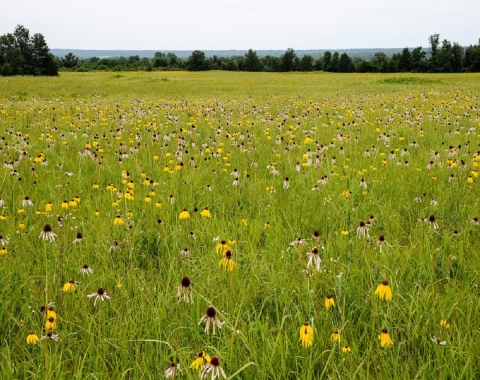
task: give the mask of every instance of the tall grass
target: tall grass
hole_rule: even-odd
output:
[[[219,357],[227,376],[245,379],[379,378],[474,378],[478,375],[479,305],[479,226],[471,222],[479,215],[479,88],[477,75],[377,75],[204,73],[66,73],[57,78],[0,78],[0,107],[1,153],[6,164],[0,171],[0,198],[4,200],[0,233],[6,241],[7,253],[0,256],[0,356],[1,377],[24,379],[160,379],[172,361],[180,363],[183,378],[198,378],[199,372],[188,368],[200,350]],[[59,341],[44,339],[34,346],[25,343],[29,330],[45,337],[45,313],[39,308],[54,301]],[[236,267],[231,273],[218,265],[222,257],[214,252],[220,240],[236,240],[231,247]],[[206,334],[200,320],[212,304],[224,326],[215,334]],[[188,304],[177,301],[177,289],[183,276],[191,278],[194,302]],[[302,347],[298,330],[306,320],[314,327],[313,346]],[[393,289],[393,301],[382,301],[373,293],[385,278]],[[317,246],[322,260],[320,272],[307,267],[308,253]],[[46,242],[38,236],[47,222],[57,236],[54,242]],[[388,329],[394,345],[382,348],[378,337],[383,327]],[[359,221],[367,221],[374,219],[368,226],[369,237],[356,238]],[[104,301],[86,297],[102,287],[112,299]],[[69,278],[81,282],[73,294],[61,291]],[[324,305],[326,294],[333,294],[336,306],[327,311]],[[78,206],[62,209],[61,204],[79,196]],[[85,263],[95,271],[86,277],[78,271]],[[330,341],[333,330],[340,331],[341,344]],[[427,220],[433,214],[440,228],[435,230]],[[199,215],[205,206],[211,211],[211,219]],[[134,201],[125,197],[131,180]],[[33,200],[33,206],[21,206],[26,196]],[[239,183],[234,187],[234,168],[239,172]],[[446,346],[433,343],[432,337],[446,341]],[[451,327],[442,329],[439,320],[447,320]],[[390,245],[378,246],[382,234]],[[53,211],[44,211],[48,201],[53,202]],[[192,217],[179,219],[184,208]],[[73,244],[79,231],[85,240]],[[306,245],[290,245],[299,237]],[[117,214],[125,224],[114,226]],[[87,150],[97,157],[81,156]],[[368,189],[359,186],[363,176]],[[283,188],[286,176],[291,186]],[[341,352],[346,344],[352,351]]]

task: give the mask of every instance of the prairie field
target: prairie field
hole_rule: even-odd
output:
[[[0,379],[157,379],[161,378],[316,379],[478,379],[480,361],[480,221],[480,74],[382,74],[174,72],[64,73],[55,78],[0,77],[0,325]]]

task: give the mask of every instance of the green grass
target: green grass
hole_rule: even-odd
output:
[[[406,379],[443,378],[475,378],[479,370],[479,226],[470,222],[478,216],[479,86],[479,75],[354,74],[192,73],[183,72],[135,73],[63,73],[57,78],[0,77],[0,149],[6,166],[0,169],[0,198],[4,200],[0,233],[8,241],[6,254],[0,256],[0,322],[0,369],[4,379],[155,379],[163,377],[172,360],[179,362],[185,379],[198,378],[198,372],[188,368],[201,349],[219,357],[227,376],[245,379],[378,378]],[[29,330],[45,336],[45,316],[39,307],[55,301],[58,341],[42,340],[36,345],[25,344]],[[232,250],[236,267],[231,273],[218,266],[221,256],[214,252],[219,240],[235,240]],[[200,319],[212,304],[224,325],[215,336],[206,333]],[[177,288],[183,275],[191,278],[194,303],[177,302]],[[303,348],[298,331],[306,319],[314,327],[313,347]],[[381,301],[373,292],[385,277],[393,289],[393,301]],[[322,259],[321,272],[307,268],[308,254],[315,245]],[[370,238],[356,238],[356,229],[373,214],[376,222],[368,227]],[[38,236],[47,222],[57,236],[55,242],[45,242]],[[378,335],[386,327],[395,343],[390,347],[380,347]],[[86,297],[102,286],[112,299],[102,302]],[[62,293],[63,285],[72,278],[80,282],[75,293]],[[337,306],[327,311],[323,302],[330,292]],[[434,214],[440,229],[418,220]],[[62,210],[61,203],[80,197],[78,206]],[[391,244],[380,252],[377,242],[381,234]],[[341,333],[341,344],[332,342],[330,336],[336,328]],[[86,263],[95,271],[86,277],[78,271]],[[303,247],[289,244],[300,236],[307,242]],[[124,197],[132,180],[134,201]],[[183,221],[179,216],[185,207],[192,217]],[[125,221],[121,227],[112,224],[117,214]],[[199,215],[205,206],[211,211],[211,219]],[[432,336],[448,342],[445,346],[432,343]],[[97,157],[80,157],[87,147]],[[33,200],[33,206],[21,206],[25,196]],[[239,172],[239,184],[234,186],[233,169]],[[447,330],[438,325],[443,318],[451,325]],[[72,243],[80,231],[85,241]],[[340,350],[346,343],[352,348],[349,354]],[[318,242],[311,237],[316,229],[321,234]],[[46,202],[53,202],[53,211],[45,211]],[[155,181],[155,186],[145,185],[146,178]],[[362,176],[369,188],[359,187]],[[329,179],[325,185],[318,182],[324,176]],[[34,162],[39,155],[47,164]],[[116,240],[119,249],[109,249]],[[291,186],[283,187],[286,176]],[[186,247],[190,256],[180,254]]]

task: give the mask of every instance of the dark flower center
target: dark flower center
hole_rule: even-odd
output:
[[[216,315],[216,311],[214,307],[213,306],[209,306],[211,307],[208,307],[206,313],[209,318],[214,318]]]

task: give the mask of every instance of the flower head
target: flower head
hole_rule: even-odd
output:
[[[314,247],[311,251],[311,252],[307,254],[309,258],[307,265],[307,269],[308,268],[313,265],[314,265],[317,271],[319,272],[320,270],[321,261],[322,261],[319,255],[319,252],[317,247]]]
[[[114,226],[120,226],[124,224],[124,223],[120,215],[117,215],[114,219],[114,223],[113,221]]]
[[[39,236],[40,237],[44,240],[52,242],[55,241],[55,237],[58,236],[54,233],[53,233],[51,225],[47,223],[48,224],[45,224],[42,231]]]
[[[105,292],[103,288],[99,288],[96,293],[92,293],[86,296],[89,298],[95,297],[94,306],[96,306],[96,302],[100,299],[101,301],[105,301],[106,299],[110,299],[110,296]]]
[[[57,335],[50,331],[46,335],[41,337],[41,340],[46,340],[44,339],[58,341],[59,339],[58,335]]]
[[[205,364],[205,365],[202,369],[200,374],[200,378],[203,379],[210,375],[211,373],[211,379],[213,380],[219,378],[221,376],[226,379],[227,378],[225,373],[223,369],[220,365],[220,360],[217,356],[213,356],[210,361],[209,363]]]
[[[179,219],[186,219],[190,218],[190,215],[186,208],[184,208],[182,212],[181,212],[179,217],[181,218]]]
[[[197,370],[200,368],[211,362],[211,357],[204,351],[202,351],[198,353],[197,357],[192,363],[190,366],[191,369]]]
[[[228,271],[233,271],[234,268],[236,264],[233,260],[232,257],[232,252],[229,250],[228,249],[225,253],[225,255],[220,261],[218,265],[223,267],[224,269],[228,269]]]
[[[393,297],[391,288],[390,288],[388,280],[384,279],[382,282],[377,288],[375,292],[376,296],[377,294],[381,300],[385,300],[388,301],[392,300]]]
[[[309,323],[308,321],[305,321],[303,325],[301,327],[299,331],[300,335],[300,341],[302,342],[302,346],[307,348],[311,346],[313,343],[313,329]]]
[[[446,329],[450,328],[450,324],[446,322],[448,321],[444,320],[441,320],[440,322],[440,326],[445,329]]]
[[[93,269],[91,268],[86,264],[85,264],[80,268],[79,272],[83,275],[88,275],[93,273]]]
[[[380,335],[379,336],[381,347],[383,347],[393,345],[393,341],[391,339],[387,329],[385,328],[383,328]]]
[[[327,294],[326,298],[325,299],[325,306],[328,311],[331,307],[335,306],[335,304],[333,296],[331,294]]]
[[[172,362],[169,367],[165,372],[165,377],[168,378],[174,378],[178,373],[182,375],[182,371],[179,364],[175,362]]]
[[[32,330],[28,335],[26,339],[27,343],[27,344],[31,344],[34,345],[38,343],[39,342],[39,338]]]
[[[80,284],[73,279],[70,279],[69,281],[65,283],[62,290],[64,291],[62,292],[68,293],[75,292],[76,290],[76,285],[78,284]]]
[[[220,255],[224,256],[225,255],[227,251],[231,251],[231,249],[230,245],[234,245],[234,241],[231,241],[227,242],[226,240],[222,240],[216,247],[215,252]]]
[[[351,348],[347,345],[346,344],[343,348],[342,346],[342,352],[347,353],[351,352]]]
[[[208,208],[209,207],[205,207],[200,213],[200,214],[202,217],[206,217],[211,218],[211,214]]]
[[[213,328],[213,335],[215,335],[215,331],[216,327],[221,328],[222,328],[223,324],[218,318],[216,310],[213,306],[209,306],[207,309],[206,314],[201,317],[199,324],[205,321],[206,322],[205,331],[208,335],[209,332],[210,326],[211,324]]]
[[[181,280],[180,284],[177,289],[177,296],[178,302],[184,301],[184,302],[188,303],[193,302],[193,291],[191,285],[191,281],[189,277],[185,276],[181,278]]]
[[[340,334],[338,330],[336,330],[332,333],[331,338],[331,339],[333,342],[337,342],[340,343],[341,339],[341,338]]]

